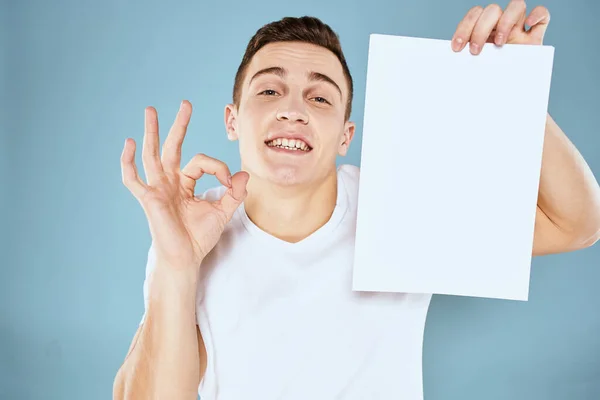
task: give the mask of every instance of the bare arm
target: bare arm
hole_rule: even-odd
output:
[[[581,155],[553,119],[548,114],[546,126],[535,228],[533,250],[533,255],[541,255],[572,251],[593,245],[600,237],[600,188],[592,172]]]
[[[153,244],[154,267],[148,278],[148,298],[145,321],[137,331],[124,362],[113,381],[113,400],[197,399],[198,387],[206,367],[206,351],[196,323],[196,294],[202,260],[214,247],[234,213],[247,195],[246,186],[250,174],[241,171],[233,175],[225,163],[203,154],[196,154],[181,170],[181,149],[193,109],[188,101],[182,101],[179,111],[160,152],[158,116],[153,106],[145,108],[145,125],[142,156],[147,183],[141,179],[135,161],[136,142],[131,138],[126,139],[121,158],[122,181],[139,202],[147,217]],[[219,200],[194,196],[196,181],[206,174],[214,175],[228,189]]]
[[[113,399],[117,400],[184,399],[197,400],[198,387],[206,368],[206,351],[195,319],[196,279],[186,272],[169,270],[158,264],[150,280],[149,302],[145,322],[139,327],[131,344],[128,354],[115,379],[113,389]]]
[[[533,256],[566,252],[591,246],[600,239],[600,188],[590,169],[581,155],[552,118],[548,114],[546,122],[545,137],[534,233]],[[485,8],[478,6],[471,8],[459,23],[453,36],[452,47],[454,51],[460,52],[469,44],[470,52],[477,56],[486,43],[494,43],[498,46],[508,44],[541,45],[550,21],[550,13],[546,7],[536,6],[527,16],[527,7],[523,0],[511,0],[504,11],[498,4],[490,4]]]

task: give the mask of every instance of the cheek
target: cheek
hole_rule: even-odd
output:
[[[270,113],[277,108],[276,103],[274,99],[267,101],[259,99],[249,99],[247,102],[245,107],[247,115],[248,116],[260,114],[261,115],[265,115]]]
[[[319,131],[325,133],[321,137],[321,142],[327,149],[331,149],[334,153],[345,139],[344,132],[344,124],[339,122],[337,118],[335,119],[330,119],[327,121],[321,121],[323,122],[319,127]]]
[[[271,110],[275,107],[271,104],[267,104],[259,102],[255,102],[249,104],[245,107],[244,112],[241,117],[242,117],[243,125],[245,129],[255,130],[260,128],[262,126],[271,122],[275,119],[275,114],[273,110]]]
[[[240,117],[238,125],[238,139],[242,148],[256,147],[257,143],[260,143],[260,138],[263,137],[266,131],[265,127],[265,123],[261,120],[260,113],[256,112],[256,110],[249,109]]]

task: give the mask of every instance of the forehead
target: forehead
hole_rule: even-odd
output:
[[[316,73],[325,75],[334,80],[346,96],[348,92],[348,88],[340,61],[337,58],[332,52],[325,48],[307,43],[293,42],[278,42],[266,45],[257,52],[248,66],[247,72],[245,78],[245,84],[247,85],[255,73],[264,69],[274,67],[281,67],[287,71],[287,76],[292,79],[301,79],[308,80],[311,73]]]

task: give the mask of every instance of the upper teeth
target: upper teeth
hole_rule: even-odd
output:
[[[309,147],[304,141],[297,139],[278,138],[267,142],[267,145],[273,147],[280,147],[289,149],[293,150],[297,150],[308,151]]]

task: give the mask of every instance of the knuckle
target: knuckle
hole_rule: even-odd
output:
[[[476,6],[471,9],[467,14],[465,18],[465,22],[471,23],[478,19],[484,11],[483,7],[479,6]]]
[[[510,22],[505,20],[501,20],[498,25],[496,29],[497,33],[507,33],[511,27],[511,26]]]
[[[486,7],[485,11],[492,14],[497,15],[502,14],[503,11],[500,5],[496,4],[491,4]]]
[[[133,179],[128,177],[124,177],[122,180],[122,183],[133,195],[134,191],[134,184]]]
[[[483,12],[484,10],[484,8],[482,6],[478,5],[473,7],[469,10],[468,14],[473,15],[477,15]]]
[[[191,158],[190,163],[190,164],[195,165],[204,165],[206,162],[206,155],[202,153],[197,153]]]
[[[202,153],[198,153],[193,157],[198,161],[202,161],[208,159],[208,156],[206,154]]]
[[[172,202],[168,201],[168,195],[156,188],[151,188],[143,191],[140,195],[140,201],[144,204],[149,207],[154,207],[164,209],[169,208],[172,204]]]
[[[131,176],[130,172],[128,168],[122,168],[121,173],[121,181],[125,184],[129,183],[131,180]]]

